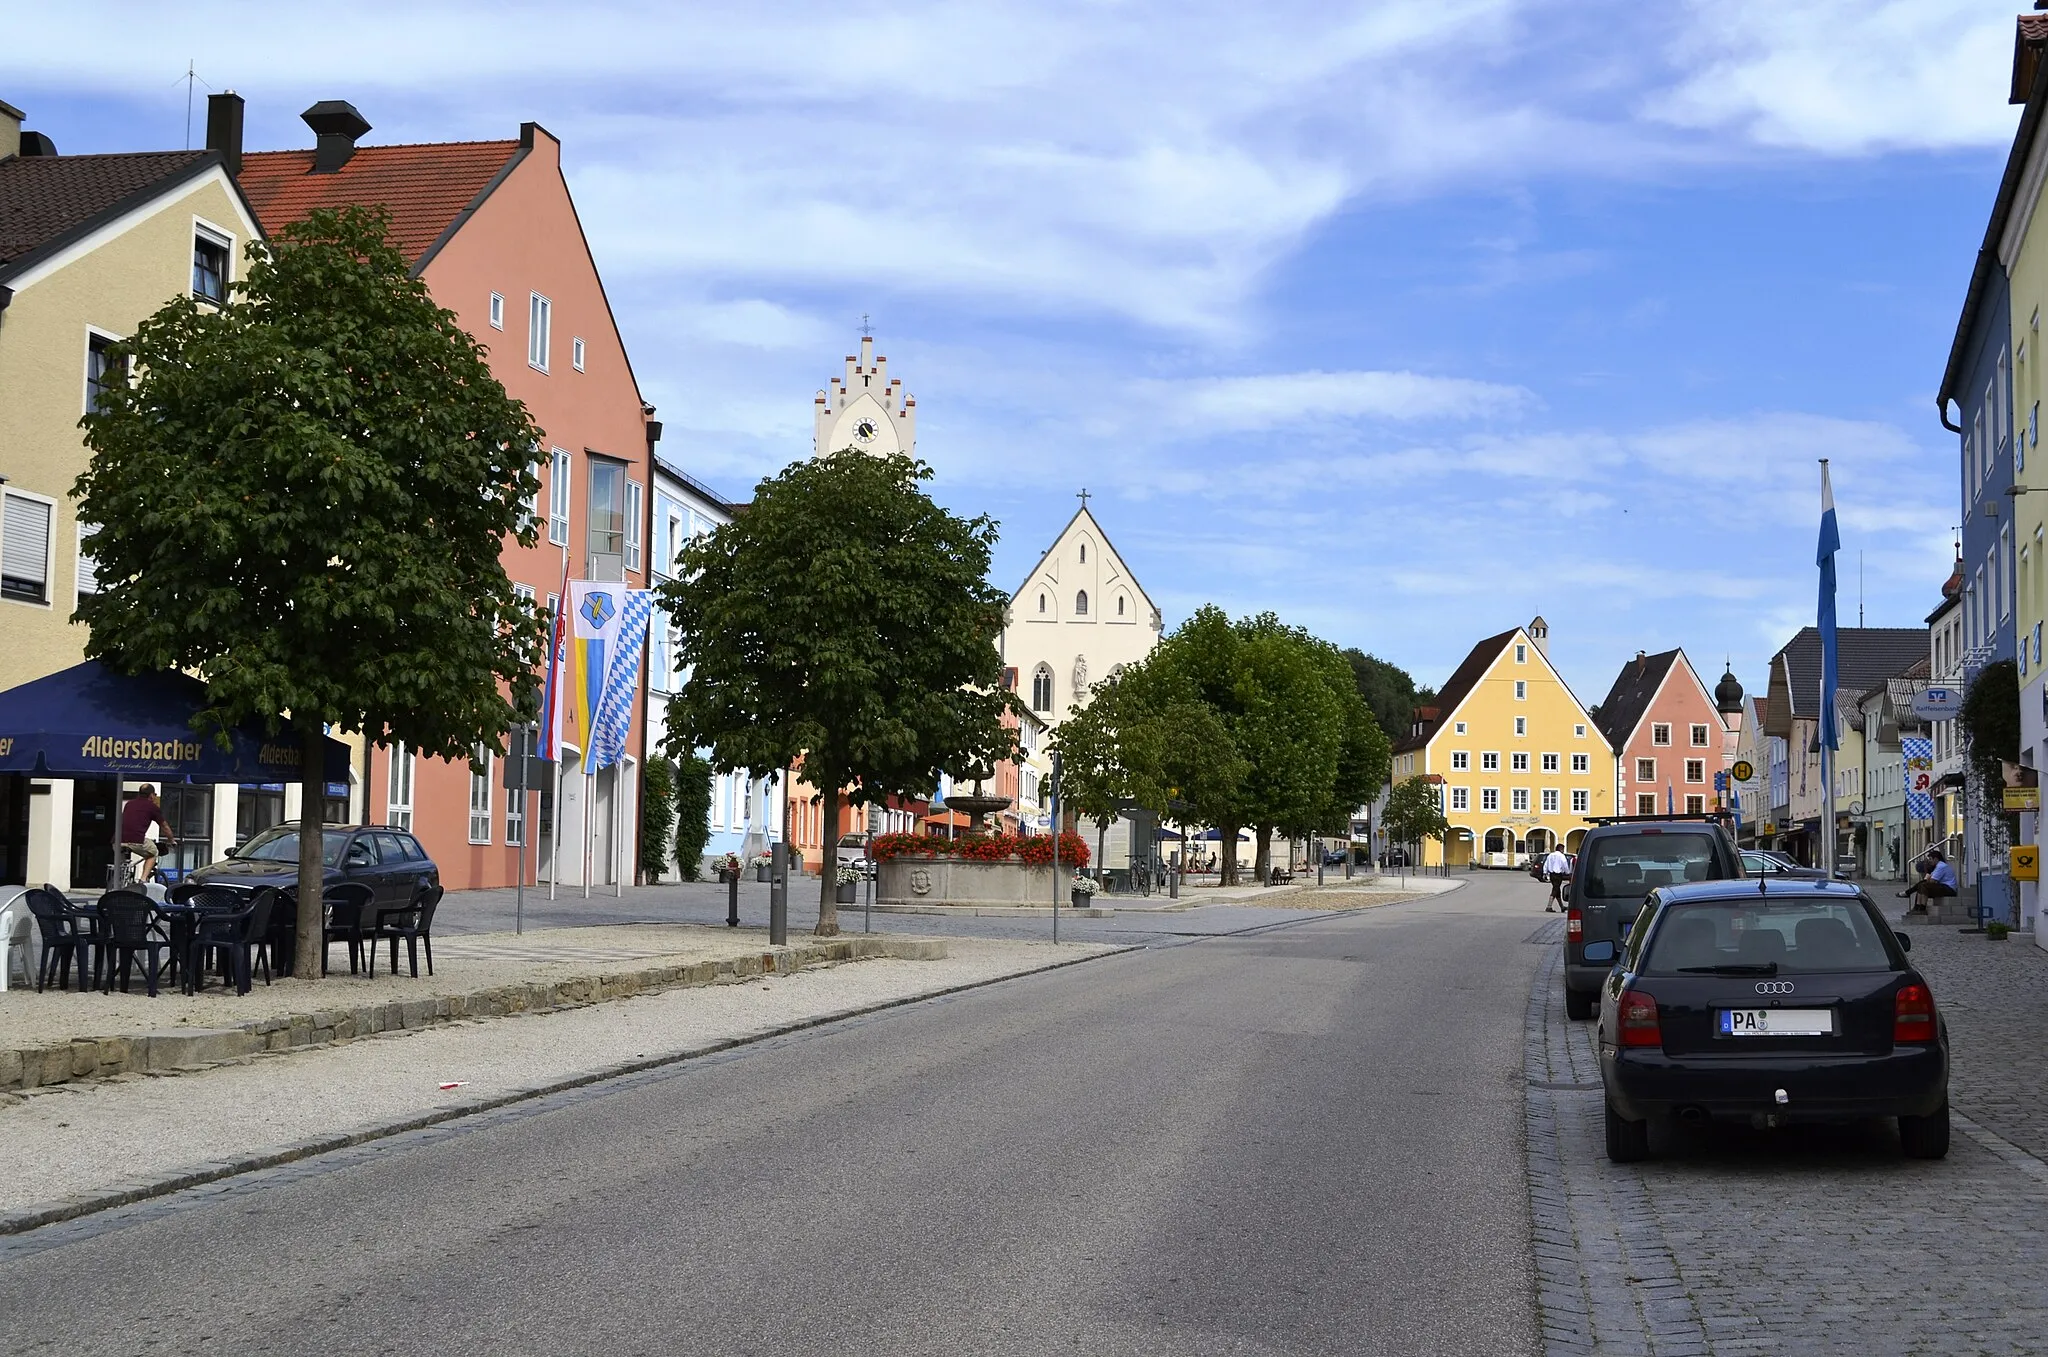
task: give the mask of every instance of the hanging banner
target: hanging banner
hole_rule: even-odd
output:
[[[587,767],[594,771],[617,763],[630,743],[630,725],[634,699],[638,689],[639,671],[654,605],[652,590],[623,590],[620,615],[609,645],[603,683],[597,695]]]
[[[1905,774],[1906,816],[1909,821],[1931,822],[1934,817],[1933,784],[1933,741],[1926,737],[1904,737],[1900,742]]]

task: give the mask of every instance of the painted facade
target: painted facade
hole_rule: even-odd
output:
[[[1541,618],[1478,643],[1440,691],[1438,701],[1394,747],[1393,781],[1419,775],[1439,779],[1449,832],[1444,842],[1421,845],[1425,865],[1512,867],[1558,842],[1575,849],[1591,817],[1615,815],[1616,758],[1604,735],[1548,659],[1548,625]]]
[[[1641,652],[1624,664],[1595,717],[1605,737],[1620,756],[1619,781],[1621,814],[1706,814],[1719,808],[1714,778],[1732,763],[1727,721],[1682,649],[1651,656]]]

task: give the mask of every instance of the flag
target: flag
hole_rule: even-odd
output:
[[[1903,737],[1900,742],[1905,778],[1906,804],[1906,819],[1913,821],[1932,821],[1934,817],[1933,778],[1933,741],[1928,737]]]
[[[571,581],[568,594],[569,628],[563,686],[567,714],[584,755],[586,772],[590,767],[598,712],[612,652],[616,646],[622,620],[625,586],[605,582]]]
[[[1827,749],[1839,749],[1835,696],[1838,681],[1835,555],[1841,545],[1827,462],[1822,458],[1821,518],[1817,551],[1819,586],[1817,627],[1822,651],[1819,712],[1821,741]]]
[[[625,590],[620,614],[595,709],[587,765],[591,770],[602,769],[618,761],[628,744],[633,703],[638,687],[640,665],[655,601],[652,590]]]
[[[547,665],[544,681],[536,752],[540,759],[558,761],[563,727],[564,707],[562,689],[563,672],[566,659],[566,606],[569,582],[565,562],[562,592],[557,595],[550,623]]]
[[[1673,815],[1676,813],[1675,808],[1675,785],[1667,782],[1667,815]]]

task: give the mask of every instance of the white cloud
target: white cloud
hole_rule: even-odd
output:
[[[1674,47],[1674,58],[1689,74],[1675,88],[1645,100],[1649,115],[1689,128],[1733,128],[1765,145],[1836,155],[1895,149],[1993,145],[2009,141],[2016,115],[2006,104],[2016,7],[1971,0],[1690,0],[1690,14]]]
[[[1140,389],[1175,425],[1225,432],[1263,430],[1342,419],[1423,420],[1471,420],[1519,414],[1536,404],[1533,394],[1521,387],[1398,371],[1310,371],[1293,373],[1143,383]]]

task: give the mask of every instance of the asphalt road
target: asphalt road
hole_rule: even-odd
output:
[[[851,1021],[0,1242],[0,1309],[8,1352],[969,1354],[973,1353],[1522,1353],[1536,1350],[1522,1134],[1522,1030],[1541,908],[1525,880],[1487,876],[1452,895],[1187,945],[1149,949]]]

